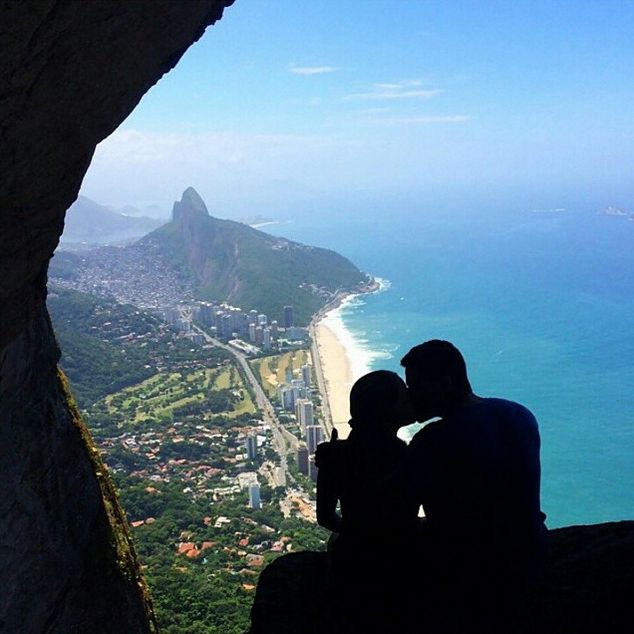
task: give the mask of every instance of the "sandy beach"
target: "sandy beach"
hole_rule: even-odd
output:
[[[315,334],[325,385],[329,406],[334,427],[337,429],[340,438],[346,438],[350,430],[347,422],[350,418],[349,409],[349,394],[354,378],[352,373],[351,364],[344,347],[336,335],[322,320],[315,325]]]
[[[340,438],[346,438],[351,430],[347,422],[350,418],[349,407],[349,394],[353,383],[362,375],[368,371],[369,361],[366,354],[351,356],[357,348],[356,343],[342,323],[339,312],[343,306],[352,301],[360,294],[377,292],[385,287],[385,281],[372,277],[370,281],[359,293],[341,293],[328,305],[320,310],[310,324],[310,331],[313,342],[312,349],[313,363],[316,367],[316,379],[327,405],[324,412],[326,423],[326,431],[330,432],[328,421],[332,421],[333,425],[337,430]]]

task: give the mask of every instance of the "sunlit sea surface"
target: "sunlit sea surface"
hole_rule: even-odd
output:
[[[348,210],[344,208],[266,227],[269,232],[338,251],[383,282],[383,291],[350,300],[333,316],[343,334],[357,374],[377,367],[400,371],[399,360],[411,346],[433,337],[451,340],[464,352],[475,393],[517,400],[530,408],[539,420],[542,438],[542,504],[550,527],[634,518],[634,221],[626,217],[599,215],[594,211],[517,209],[506,213],[468,210],[456,215],[414,209]]]

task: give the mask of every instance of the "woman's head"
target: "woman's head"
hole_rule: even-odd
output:
[[[350,424],[354,429],[368,428],[388,430],[394,432],[399,428],[412,422],[407,389],[403,380],[394,372],[383,370],[379,370],[368,373],[356,381],[350,392],[350,411],[352,419]]]

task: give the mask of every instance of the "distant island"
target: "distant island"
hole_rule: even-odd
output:
[[[634,214],[623,209],[618,207],[613,206],[609,206],[599,210],[598,213],[599,215],[614,216],[626,217],[634,221]]]

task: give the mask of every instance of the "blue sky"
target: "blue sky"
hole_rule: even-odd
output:
[[[617,204],[634,210],[634,39],[634,2],[589,1],[426,2],[422,0],[364,0],[301,2],[294,0],[237,0],[224,16],[145,97],[117,132],[99,146],[81,193],[107,204],[158,205],[166,211],[187,185],[196,186],[216,215],[231,217],[260,213],[275,217],[317,208],[334,200],[450,200],[459,206],[493,198],[528,206],[595,205]]]

